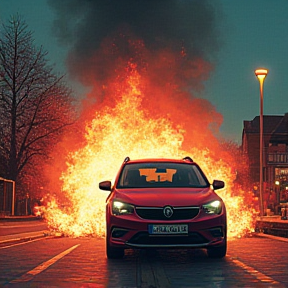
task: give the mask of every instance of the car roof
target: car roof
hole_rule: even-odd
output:
[[[190,157],[186,157],[182,159],[163,158],[150,158],[134,159],[132,160],[128,157],[126,157],[124,161],[124,163],[128,164],[143,163],[159,162],[159,163],[163,162],[178,163],[185,163],[196,164]]]

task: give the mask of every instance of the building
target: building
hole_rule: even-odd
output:
[[[263,115],[263,161],[264,201],[266,201],[266,209],[269,205],[273,206],[272,208],[278,212],[280,203],[286,203],[288,200],[288,112],[283,116],[277,116]],[[260,117],[256,116],[252,121],[244,121],[244,124],[242,136],[242,150],[248,157],[251,181],[253,182],[255,187],[259,186],[260,170],[260,153],[259,149],[260,139]]]

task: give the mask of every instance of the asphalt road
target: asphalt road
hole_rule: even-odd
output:
[[[21,241],[11,241],[1,242],[0,249],[1,260],[0,265],[0,287],[96,287],[127,288],[134,287],[141,288],[222,287],[288,287],[288,258],[284,256],[288,248],[288,239],[258,234],[253,237],[229,240],[228,245],[228,255],[223,259],[212,259],[208,258],[205,250],[181,250],[173,249],[151,250],[127,250],[124,259],[108,260],[105,254],[105,240],[101,238],[71,238],[52,235],[44,237],[31,237]],[[25,224],[26,229],[31,229],[31,225]]]

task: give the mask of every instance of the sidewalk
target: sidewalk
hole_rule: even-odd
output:
[[[275,215],[277,216],[267,216],[259,217],[256,222],[255,232],[257,232],[281,237],[288,238],[288,220],[282,220],[280,215]]]
[[[52,234],[49,230],[45,229],[40,231],[26,232],[17,234],[7,235],[1,235],[0,238],[0,244],[5,244],[20,241],[28,241],[33,239],[45,237],[52,236]],[[27,222],[40,220],[41,222],[41,219],[35,216],[31,215],[27,216],[0,216],[0,230],[1,228],[1,224],[4,225],[4,223],[23,222],[27,221]]]

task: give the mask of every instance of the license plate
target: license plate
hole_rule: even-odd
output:
[[[149,234],[165,235],[178,234],[188,234],[188,225],[186,224],[177,224],[175,225],[148,225],[148,230]]]

